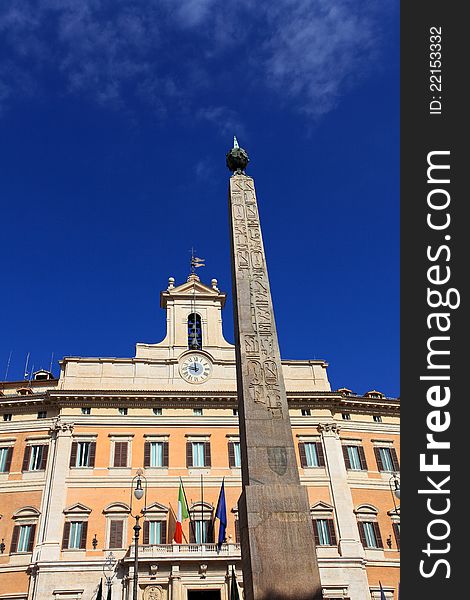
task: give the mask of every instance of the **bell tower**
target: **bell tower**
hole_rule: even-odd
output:
[[[201,282],[199,276],[192,272],[185,283],[175,286],[175,278],[169,277],[167,289],[160,293],[160,307],[166,310],[166,336],[161,342],[154,344],[136,344],[136,358],[176,358],[186,351],[193,350],[204,350],[216,359],[233,359],[233,352],[234,346],[224,339],[222,327],[222,313],[227,295],[219,290],[217,280],[212,278],[210,286]]]

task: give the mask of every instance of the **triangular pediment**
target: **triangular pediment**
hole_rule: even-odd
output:
[[[83,504],[78,502],[66,508],[62,511],[66,514],[82,514],[86,513],[87,514],[91,513],[92,509]]]
[[[223,307],[226,298],[226,294],[221,292],[217,287],[217,283],[214,279],[212,287],[201,282],[197,276],[190,276],[189,280],[177,286],[171,286],[167,289],[161,292],[160,299],[161,308],[165,308],[168,300],[173,299],[191,299],[196,298],[196,300],[207,299],[212,299],[219,298]]]
[[[322,501],[318,501],[318,502],[311,506],[310,509],[312,511],[332,511],[334,507]]]
[[[150,505],[144,510],[145,514],[150,513],[155,513],[160,512],[168,513],[169,511],[168,507],[165,506],[157,502],[155,502]]]

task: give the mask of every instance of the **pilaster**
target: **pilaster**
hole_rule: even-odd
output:
[[[46,473],[46,484],[41,506],[41,520],[35,552],[34,561],[52,561],[60,559],[60,548],[63,523],[63,512],[65,505],[67,492],[66,485],[66,479],[68,472],[73,428],[73,424],[63,422],[60,417],[55,420],[49,432],[51,436],[50,453]]]
[[[347,478],[347,471],[345,466],[339,432],[342,427],[335,422],[323,423],[317,427],[323,439],[326,466],[329,478],[332,498],[335,514],[337,527],[339,552],[343,558],[349,561],[357,566],[351,568],[354,572],[349,574],[346,581],[355,583],[349,590],[351,600],[365,600],[370,599],[369,587],[365,567],[365,553],[360,541],[357,523],[354,513],[354,507],[351,493]]]

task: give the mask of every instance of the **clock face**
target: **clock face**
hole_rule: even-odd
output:
[[[197,353],[186,355],[180,363],[180,373],[183,378],[190,383],[201,383],[205,381],[210,377],[212,370],[212,363],[204,356]]]

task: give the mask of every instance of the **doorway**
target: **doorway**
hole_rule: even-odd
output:
[[[188,597],[187,595],[188,600],[221,600],[220,590],[188,590]]]

